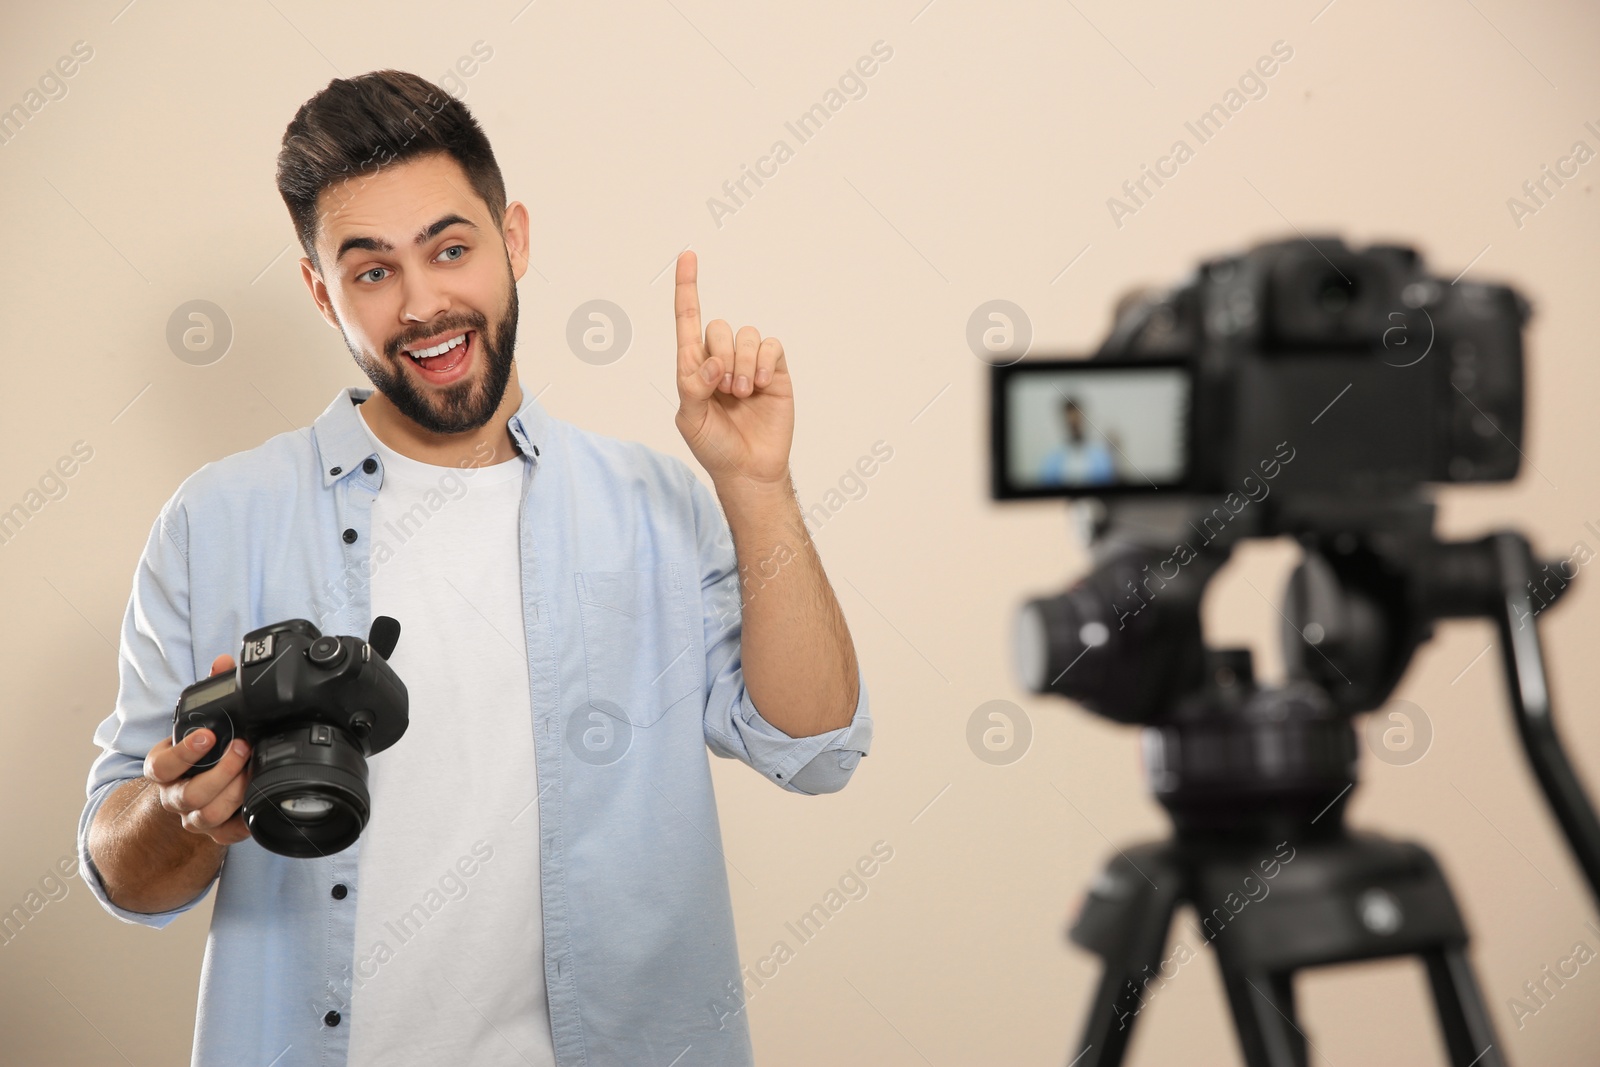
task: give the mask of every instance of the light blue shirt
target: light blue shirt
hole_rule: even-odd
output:
[[[739,759],[787,791],[810,795],[840,790],[869,749],[872,729],[864,676],[849,727],[794,739],[762,719],[746,688],[741,667],[739,574],[730,531],[713,495],[684,462],[643,445],[597,434],[552,416],[526,392],[508,427],[524,463],[520,524],[522,597],[538,783],[538,817],[516,824],[539,841],[546,981],[555,1052],[560,1065],[749,1064],[751,1053],[727,878],[707,752]],[[311,619],[324,633],[366,636],[371,622],[368,574],[385,538],[369,524],[384,470],[355,408],[372,389],[343,389],[310,428],[280,434],[257,447],[205,465],[183,482],[152,524],[122,625],[117,706],[100,725],[77,839],[82,872],[92,892],[111,913],[128,922],[163,928],[211,891],[169,912],[142,915],[112,905],[87,850],[87,830],[106,796],[123,781],[141,776],[144,755],[171,730],[175,698],[250,629],[294,617]],[[193,1063],[344,1066],[357,973],[355,934],[360,842],[328,858],[296,859],[272,854],[250,839],[229,847],[221,868],[201,978]],[[471,709],[462,709],[462,746],[493,742],[471,732]]]
[[[1044,485],[1099,485],[1115,482],[1115,470],[1110,451],[1104,442],[1093,441],[1076,444],[1069,441],[1058,444],[1046,455],[1039,468],[1038,481]]]

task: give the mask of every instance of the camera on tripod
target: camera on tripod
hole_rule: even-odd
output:
[[[408,695],[403,683],[387,663],[401,632],[397,620],[379,615],[368,638],[323,635],[309,620],[292,619],[247,632],[234,670],[195,682],[181,692],[174,711],[173,744],[199,729],[213,730],[217,743],[184,774],[189,778],[215,766],[236,736],[252,743],[251,778],[241,810],[254,840],[272,852],[300,859],[343,851],[361,835],[370,814],[366,758],[396,744],[408,727]]]
[[[1112,720],[1142,725],[1150,786],[1173,820],[1172,840],[1123,849],[1093,886],[1070,936],[1106,961],[1086,1027],[1080,1067],[1119,1064],[1150,973],[1160,966],[1168,927],[1179,903],[1208,916],[1280,841],[1296,848],[1295,874],[1213,940],[1247,1064],[1304,1066],[1307,1040],[1295,1019],[1293,975],[1300,968],[1410,953],[1425,960],[1451,1060],[1483,1067],[1505,1063],[1466,956],[1467,932],[1442,871],[1424,847],[1346,830],[1342,815],[1356,780],[1358,747],[1351,717],[1383,705],[1438,619],[1488,617],[1498,623],[1512,709],[1532,768],[1594,891],[1600,896],[1600,824],[1555,735],[1530,589],[1536,564],[1526,539],[1511,530],[1460,543],[1436,538],[1430,485],[1509,481],[1522,461],[1524,299],[1508,286],[1432,277],[1412,249],[1385,245],[1354,252],[1336,237],[1276,242],[1206,262],[1174,289],[1137,292],[1119,304],[1110,333],[1092,358],[996,363],[991,372],[991,495],[1000,500],[1074,498],[1094,566],[1065,592],[1028,601],[1015,619],[1016,671],[1026,690],[1062,695]],[[1286,684],[1258,686],[1249,649],[1208,649],[1199,610],[1206,585],[1242,538],[1292,536],[1303,548],[1281,610]]]

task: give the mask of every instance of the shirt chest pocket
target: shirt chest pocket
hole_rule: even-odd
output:
[[[634,726],[647,727],[700,690],[705,666],[695,653],[678,564],[667,564],[665,573],[637,570],[574,572],[582,629],[588,703],[607,714],[620,715]]]

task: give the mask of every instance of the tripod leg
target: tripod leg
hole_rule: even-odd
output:
[[[1307,1039],[1295,1020],[1295,1002],[1292,972],[1274,973],[1233,969],[1223,963],[1221,970],[1245,1060],[1249,1067],[1307,1067]]]
[[[1122,1063],[1131,1033],[1131,1024],[1139,1006],[1128,1001],[1126,985],[1128,969],[1119,961],[1108,958],[1091,1004],[1080,1043],[1068,1053],[1073,1056],[1070,1067],[1116,1067]]]
[[[1464,949],[1457,947],[1424,953],[1439,1019],[1452,1062],[1457,1067],[1504,1067],[1505,1059]]]
[[[1151,867],[1161,882],[1161,889],[1147,881],[1128,897],[1113,904],[1089,905],[1073,932],[1073,939],[1101,956],[1105,965],[1079,1043],[1068,1052],[1069,1067],[1116,1067],[1122,1063],[1134,1023],[1150,992],[1148,985],[1159,976],[1167,935],[1179,894],[1180,877],[1175,870]]]

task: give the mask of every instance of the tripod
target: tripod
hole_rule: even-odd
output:
[[[1382,705],[1436,619],[1489,616],[1497,621],[1512,709],[1529,762],[1592,888],[1600,897],[1600,824],[1554,733],[1533,601],[1534,562],[1526,539],[1506,531],[1472,542],[1441,543],[1432,536],[1432,505],[1415,500],[1387,513],[1323,523],[1315,516],[1281,516],[1308,550],[1291,581],[1284,617],[1290,683],[1276,690],[1256,687],[1248,650],[1210,650],[1200,645],[1197,626],[1181,621],[1216,566],[1202,567],[1152,624],[1123,650],[1134,661],[1168,648],[1167,674],[1182,675],[1191,652],[1202,682],[1181,696],[1154,692],[1143,679],[1093,709],[1127,721],[1146,721],[1145,756],[1154,792],[1174,819],[1171,839],[1130,848],[1111,861],[1092,887],[1069,936],[1105,962],[1071,1067],[1120,1065],[1135,1023],[1149,998],[1188,960],[1163,955],[1177,905],[1191,904],[1199,920],[1194,937],[1213,946],[1245,1061],[1251,1067],[1306,1067],[1310,1042],[1296,1018],[1294,975],[1303,968],[1410,954],[1424,961],[1445,1046],[1455,1067],[1503,1067],[1505,1059],[1467,956],[1468,933],[1440,866],[1424,847],[1345,829],[1343,812],[1355,783],[1357,743],[1349,715]],[[1111,553],[1096,567],[1104,589],[1116,587],[1146,556]],[[1094,596],[1083,595],[1046,611],[1092,612]],[[1571,580],[1549,588],[1553,601]]]
[[[1247,1065],[1307,1065],[1307,1038],[1296,1020],[1293,976],[1301,968],[1414,953],[1425,961],[1440,1022],[1453,1063],[1461,1067],[1501,1067],[1504,1061],[1466,954],[1467,934],[1444,876],[1430,854],[1418,845],[1342,833],[1297,847],[1275,886],[1267,882],[1248,847],[1196,847],[1191,843],[1153,843],[1129,849],[1104,871],[1071,933],[1072,940],[1104,957],[1105,969],[1091,1007],[1080,1064],[1118,1064],[1153,981],[1164,982],[1171,963],[1162,956],[1174,908],[1181,902],[1191,903],[1202,920],[1195,932],[1212,942]],[[1271,888],[1256,901],[1247,896],[1251,885]]]

